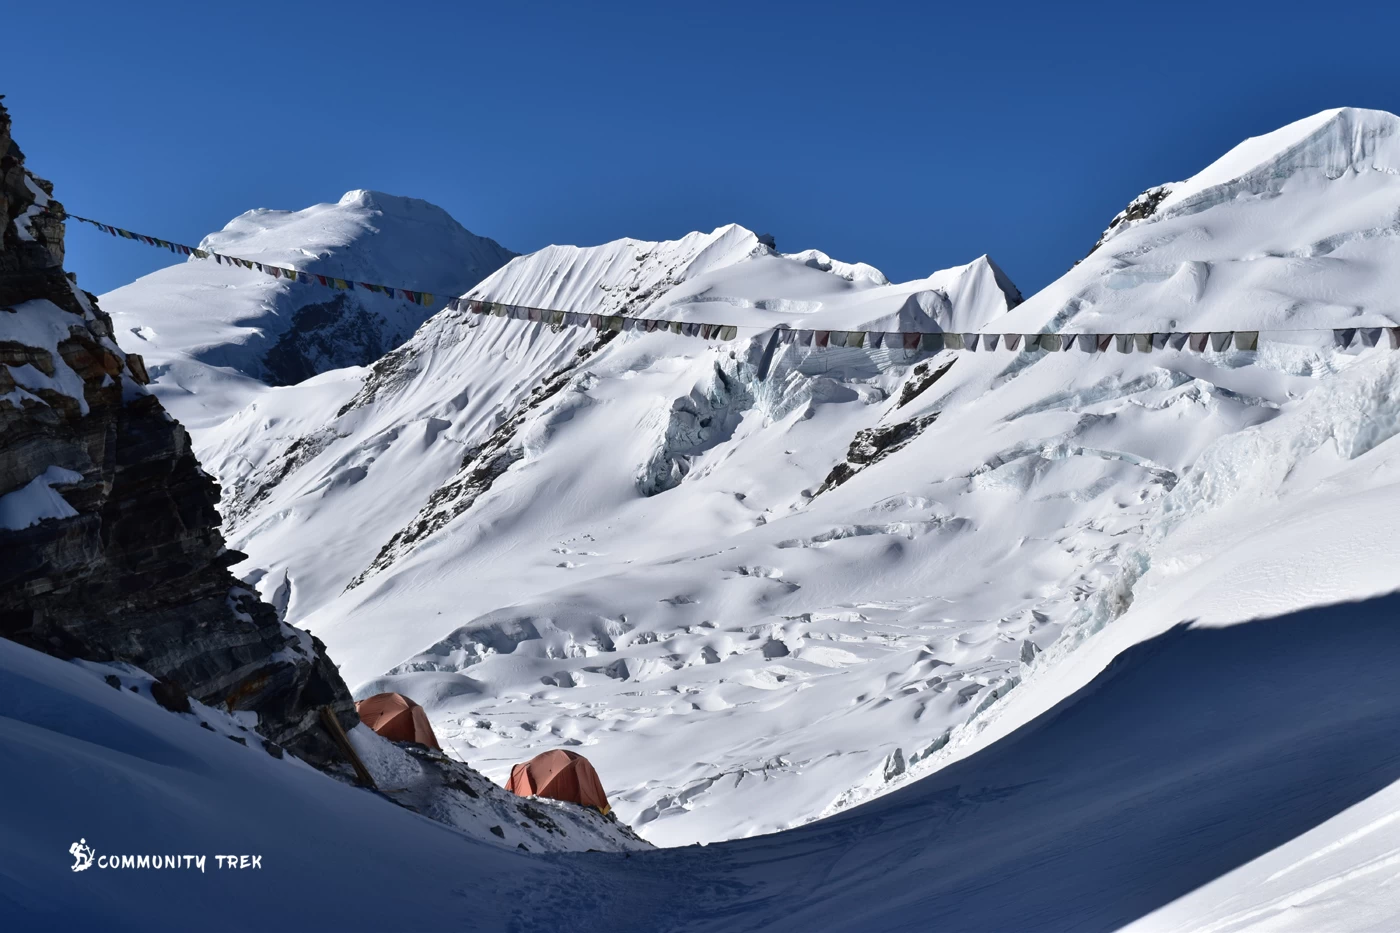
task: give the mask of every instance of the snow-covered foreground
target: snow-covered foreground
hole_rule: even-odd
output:
[[[273,759],[104,683],[91,672],[0,640],[0,791],[11,804],[0,828],[0,909],[22,929],[186,929],[256,929],[691,930],[1112,930],[1135,922],[1138,929],[1390,929],[1400,920],[1394,869],[1400,858],[1400,680],[1394,676],[1400,596],[1228,625],[1180,625],[1129,648],[1081,688],[1000,739],[924,780],[833,818],[770,836],[700,847],[632,853],[535,856],[475,841],[293,762]],[[206,869],[72,869],[68,847],[81,838],[98,854],[207,855]],[[260,855],[261,869],[220,869],[215,854]]]

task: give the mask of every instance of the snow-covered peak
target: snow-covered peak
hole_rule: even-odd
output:
[[[370,363],[406,340],[433,310],[403,298],[362,291],[332,291],[313,283],[291,283],[250,270],[193,258],[186,263],[162,269],[103,296],[103,305],[113,316],[121,345],[146,357],[158,396],[187,427],[218,420],[255,397],[267,384],[291,384],[334,368]],[[412,288],[445,298],[463,293],[516,255],[492,240],[470,233],[444,210],[424,200],[356,189],[338,200],[295,211],[260,209],[246,212],[202,240],[203,249],[354,281]]]
[[[336,203],[320,203],[298,211],[255,209],[233,219],[222,230],[205,237],[200,247],[234,256],[288,265],[304,271],[381,284],[409,287],[444,295],[456,295],[495,270],[515,255],[490,239],[472,234],[443,209],[424,200],[357,188],[344,194]]]
[[[1350,172],[1377,171],[1392,174],[1400,173],[1400,118],[1386,111],[1352,108],[1339,108],[1315,114],[1263,135],[1246,139],[1196,175],[1174,187],[1159,207],[1161,214],[1201,210],[1210,205],[1243,195],[1264,195],[1276,193],[1291,177],[1305,174],[1321,179],[1336,179]]]
[[[755,233],[732,223],[708,233],[694,232],[672,241],[647,241],[625,238],[590,247],[552,245],[514,260],[471,290],[471,297],[557,310],[610,314],[636,314],[674,285],[713,269],[731,265],[755,254],[769,253]]]
[[[1400,117],[1385,111],[1345,107],[1320,112],[1260,136],[1248,138],[1190,178],[1149,189],[1128,205],[1110,224],[1097,246],[1139,224],[1175,215],[1192,214],[1241,197],[1275,197],[1290,183],[1313,184],[1369,172],[1400,175]]]
[[[798,253],[782,254],[784,257],[822,271],[828,272],[851,281],[863,280],[875,285],[886,285],[890,284],[886,276],[878,269],[866,263],[848,263],[833,259],[827,254],[817,249],[809,249]]]
[[[1188,180],[1145,191],[1116,218],[1094,251],[1078,266],[1016,309],[1006,323],[1009,330],[1082,332],[1259,330],[1298,340],[1298,330],[1390,325],[1400,321],[1400,277],[1391,258],[1400,210],[1400,118],[1381,111],[1341,109],[1320,114],[1244,142]]]

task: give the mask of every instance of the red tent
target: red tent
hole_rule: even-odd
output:
[[[551,750],[513,767],[506,789],[520,796],[539,796],[591,806],[606,815],[610,810],[606,795],[596,771],[588,760],[575,752],[564,750]]]
[[[434,749],[441,749],[423,708],[409,698],[397,693],[390,692],[378,694],[356,703],[356,709],[363,723],[380,735],[393,741],[415,742]]]

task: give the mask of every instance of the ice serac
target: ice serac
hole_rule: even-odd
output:
[[[358,288],[335,290],[308,283],[296,283],[192,257],[187,263],[162,269],[104,296],[122,344],[139,350],[149,359],[156,390],[181,419],[195,424],[267,385],[293,384],[331,369],[371,363],[406,340],[432,311],[401,295],[391,296]],[[423,200],[355,189],[333,204],[319,204],[297,211],[258,209],[239,216],[200,243],[207,250],[342,279],[414,289],[434,294],[437,308],[446,297],[459,295],[504,265],[515,255],[492,240],[470,233],[444,210]]]
[[[146,389],[147,374],[140,357],[123,353],[113,338],[112,321],[62,269],[64,225],[42,209],[53,207],[52,186],[28,172],[10,136],[10,117],[0,106],[0,429],[0,634],[56,656],[132,663],[212,706],[257,713],[262,735],[319,764],[339,757],[317,719],[321,707],[331,707],[347,727],[357,722],[349,694],[320,642],[285,625],[227,570],[241,555],[226,548],[219,530],[218,487],[195,460],[187,433]]]

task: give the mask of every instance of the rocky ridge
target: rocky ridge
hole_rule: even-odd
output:
[[[227,569],[243,557],[226,547],[219,528],[218,487],[192,454],[189,436],[145,387],[148,378],[141,358],[118,348],[110,319],[64,269],[63,226],[50,184],[30,173],[10,133],[10,116],[0,104],[0,434],[0,635],[58,657],[132,664],[214,708],[257,713],[261,734],[315,764],[328,765],[341,755],[319,722],[320,709],[329,706],[346,729],[358,723],[350,695],[319,640],[289,626]]]

